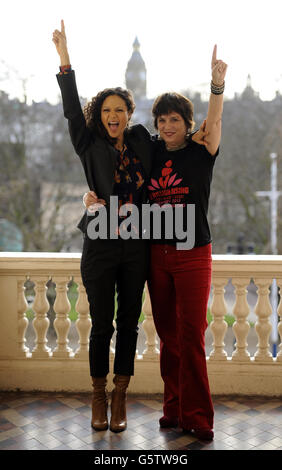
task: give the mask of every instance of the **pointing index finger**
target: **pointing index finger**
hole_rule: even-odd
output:
[[[64,35],[65,33],[65,31],[64,20],[61,20],[61,31]]]
[[[212,56],[212,66],[216,63],[217,59],[217,46],[215,43]]]

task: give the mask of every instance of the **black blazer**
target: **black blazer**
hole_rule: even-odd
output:
[[[69,130],[72,143],[76,152],[80,158],[83,166],[89,189],[95,191],[99,198],[104,199],[109,207],[110,197],[113,193],[114,181],[114,175],[118,151],[108,142],[92,132],[86,127],[86,123],[81,106],[77,90],[74,70],[66,74],[58,74],[57,79],[61,90],[64,114],[68,121]],[[143,125],[134,125],[126,131],[125,138],[132,150],[140,160],[145,171],[145,187],[151,172],[153,153],[153,143],[149,132]],[[90,219],[86,210],[77,227],[85,232]],[[143,202],[147,202],[147,195],[145,190],[143,193]]]

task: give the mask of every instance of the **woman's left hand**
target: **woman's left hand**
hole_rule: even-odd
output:
[[[85,193],[83,197],[83,203],[89,213],[94,213],[106,205],[106,204],[105,200],[101,199],[98,198],[96,193],[94,191],[90,191],[86,193]]]
[[[212,70],[212,80],[215,85],[220,86],[223,84],[225,77],[227,68],[227,64],[221,60],[217,60],[217,45],[215,45],[213,50],[211,66]]]

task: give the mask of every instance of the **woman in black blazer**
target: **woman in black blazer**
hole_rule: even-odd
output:
[[[81,274],[88,297],[92,322],[89,350],[90,372],[93,384],[92,419],[92,427],[97,430],[108,429],[106,383],[109,370],[109,353],[110,341],[114,330],[113,326],[115,290],[116,287],[118,306],[116,320],[117,330],[114,365],[114,381],[115,387],[112,393],[110,429],[115,432],[123,431],[126,427],[126,391],[131,377],[134,373],[134,365],[139,317],[141,312],[143,291],[148,272],[149,262],[149,250],[148,241],[141,238],[124,240],[120,235],[116,226],[115,238],[111,237],[108,229],[105,236],[93,240],[87,231],[88,223],[94,219],[85,213],[79,225],[84,233],[84,242],[81,263]],[[129,121],[135,107],[131,93],[120,88],[107,89],[98,93],[82,111],[77,90],[74,72],[71,68],[63,20],[60,29],[53,32],[53,40],[61,61],[60,72],[57,76],[62,95],[64,115],[68,120],[70,136],[76,152],[81,159],[89,189],[96,192],[100,198],[106,201],[107,221],[110,221],[110,197],[116,195],[119,205],[132,203],[141,208],[142,203],[147,199],[146,188],[151,169],[151,141],[149,132],[141,125],[129,127]]]

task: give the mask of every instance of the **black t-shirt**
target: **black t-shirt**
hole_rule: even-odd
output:
[[[156,143],[154,162],[149,185],[148,186],[150,204],[157,204],[161,206],[168,204],[173,207],[172,212],[174,215],[174,225],[175,223],[175,204],[183,205],[183,233],[187,229],[186,204],[195,204],[195,242],[194,246],[201,246],[210,243],[212,240],[207,217],[210,192],[210,188],[215,160],[218,154],[218,150],[213,157],[204,146],[194,142],[190,136],[187,141],[187,146],[182,149],[174,151],[168,151],[165,146],[164,142],[160,141]],[[166,238],[164,222],[165,218],[162,216],[161,231],[161,239],[153,239],[152,243],[170,243],[174,244],[181,241],[177,236],[175,229],[173,231],[173,238]]]

